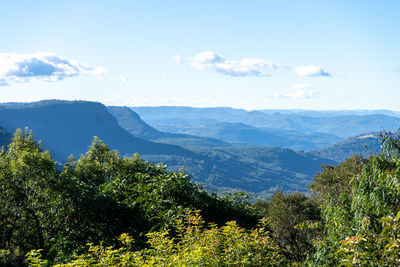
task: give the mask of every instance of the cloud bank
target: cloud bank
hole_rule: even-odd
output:
[[[178,55],[173,56],[173,59],[176,64],[180,64],[181,59],[181,55],[180,54],[176,54]]]
[[[321,67],[312,65],[308,66],[302,66],[294,68],[285,64],[274,63],[268,60],[257,58],[245,58],[241,60],[235,60],[227,59],[211,51],[207,51],[196,54],[194,57],[189,58],[191,67],[201,70],[208,69],[225,75],[236,76],[247,76],[260,77],[271,76],[271,72],[283,69],[290,70],[294,69],[297,74],[301,76],[331,76],[329,72],[324,71]]]
[[[310,65],[308,66],[303,66],[295,68],[295,71],[298,75],[303,76],[331,76],[331,74],[325,71],[320,67],[318,66]]]
[[[91,75],[95,76],[103,74],[106,72],[104,68],[100,67],[94,68],[90,67],[83,63],[63,58],[53,53],[47,53],[41,52],[33,54],[0,53],[0,86],[5,86],[15,82],[24,83],[31,81],[33,79],[47,81],[56,81],[63,80],[64,78],[82,75]]]
[[[313,85],[311,84],[299,83],[301,84],[294,84],[292,87],[293,91],[290,93],[284,94],[280,93],[276,93],[275,96],[275,97],[279,98],[296,99],[305,99],[314,98],[315,96],[315,94],[313,90]]]
[[[269,71],[273,69],[285,68],[286,66],[275,63],[273,63],[270,61],[258,58],[245,58],[241,60],[232,60],[226,59],[219,55],[211,51],[204,51],[206,52],[199,53],[194,56],[190,58],[191,63],[191,67],[202,70],[204,69],[213,70],[217,72],[225,75],[236,76],[252,76],[259,77],[270,76]]]

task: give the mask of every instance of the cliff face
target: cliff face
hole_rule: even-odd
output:
[[[0,125],[5,128],[8,132],[13,132],[18,128],[23,128],[28,127],[33,130],[36,139],[43,140],[43,145],[45,149],[49,149],[56,160],[63,161],[71,154],[77,157],[81,154],[86,152],[94,136],[97,136],[107,144],[110,148],[119,150],[122,155],[135,153],[148,154],[158,154],[188,156],[194,154],[177,146],[156,143],[136,138],[119,126],[115,118],[108,112],[106,107],[100,103],[83,101],[70,101],[49,100],[14,106],[10,106],[0,107]]]

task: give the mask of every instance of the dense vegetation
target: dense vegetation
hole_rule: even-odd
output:
[[[12,263],[21,263],[26,253],[32,249],[41,249],[44,257],[53,262],[63,262],[84,251],[86,242],[98,243],[102,241],[104,245],[113,246],[118,245],[118,237],[125,232],[135,240],[136,249],[146,247],[146,233],[176,227],[176,219],[182,219],[188,210],[201,210],[201,214],[206,222],[213,222],[221,225],[232,220],[245,227],[255,226],[259,217],[251,208],[238,197],[230,196],[219,198],[204,191],[198,186],[190,182],[189,176],[182,172],[167,172],[162,164],[151,164],[140,159],[137,155],[132,158],[122,158],[116,153],[95,137],[87,153],[76,160],[71,157],[62,170],[58,170],[48,151],[43,151],[35,141],[31,132],[18,130],[8,148],[0,152],[0,236],[1,260]]]
[[[387,137],[384,141],[384,149],[382,154],[365,159],[355,155],[337,166],[325,166],[310,186],[311,195],[276,192],[269,201],[258,201],[249,205],[238,195],[221,198],[206,192],[200,187],[190,182],[190,178],[183,172],[168,172],[162,164],[150,164],[136,156],[132,158],[121,157],[98,139],[94,139],[87,153],[76,160],[71,157],[62,170],[58,170],[48,151],[43,151],[35,141],[31,132],[18,130],[7,150],[0,152],[0,263],[5,264],[26,264],[35,265],[58,264],[68,266],[112,265],[129,266],[157,266],[161,265],[182,266],[202,265],[207,266],[280,266],[284,265],[323,266],[349,265],[398,266],[400,259],[400,141]]]

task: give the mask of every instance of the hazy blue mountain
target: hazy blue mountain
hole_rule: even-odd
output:
[[[3,102],[5,103],[0,103],[0,106],[10,106],[23,105],[27,103],[23,102]]]
[[[384,115],[378,112],[396,115],[396,112],[391,112],[378,111],[372,114],[366,111],[354,112],[339,112],[328,114],[321,112],[314,111],[306,112],[284,112],[246,111],[241,109],[223,108],[202,108],[180,107],[133,107],[132,109],[140,115],[142,119],[157,129],[166,130],[166,127],[175,128],[177,132],[187,132],[188,128],[195,126],[204,126],[218,122],[243,123],[258,128],[265,128],[303,132],[324,133],[334,135],[345,138],[362,134],[368,132],[375,132],[384,130],[389,131],[396,131],[400,126],[400,117]]]
[[[340,137],[324,133],[310,132],[303,132],[277,129],[257,128],[241,123],[217,122],[219,123],[207,124],[198,126],[192,125],[180,130],[184,133],[199,136],[216,138],[235,145],[269,146],[277,146],[294,149],[295,150],[313,150],[322,148],[331,145],[343,139]]]
[[[0,127],[0,148],[4,146],[5,147],[9,144],[12,138],[12,136],[9,132],[4,129],[5,128]]]
[[[327,147],[316,151],[311,151],[307,153],[325,158],[330,159],[337,162],[341,162],[355,154],[359,155],[366,158],[371,155],[378,154],[380,153],[382,148],[381,145],[383,140],[382,137],[382,133],[370,133],[348,138],[342,141]],[[393,138],[398,138],[398,134],[389,133]]]
[[[33,130],[35,137],[42,140],[44,147],[50,150],[55,159],[60,161],[64,160],[71,154],[78,156],[82,153],[86,152],[94,136],[97,136],[113,149],[117,149],[123,154],[143,153],[150,154],[162,154],[186,156],[196,156],[195,154],[180,147],[171,145],[155,143],[134,137],[125,130],[119,126],[116,120],[107,110],[105,106],[99,103],[83,101],[70,101],[49,100],[19,105],[0,107],[0,125],[5,128],[8,132],[13,132],[18,128],[23,128],[28,127]]]
[[[159,107],[132,107],[133,110],[139,114],[144,121],[148,122],[154,119],[161,119],[160,115],[164,113],[164,119],[168,120],[175,118],[191,119],[195,119],[195,120],[200,118],[205,119],[213,119],[217,121],[231,121],[233,117],[239,117],[245,115],[248,111],[241,109],[236,109],[228,107],[206,108],[200,108],[181,106],[161,106]]]
[[[107,107],[108,111],[116,118],[120,126],[126,130],[134,136],[147,140],[164,143],[173,144],[184,146],[195,146],[214,147],[229,146],[229,144],[217,139],[204,137],[200,137],[186,134],[176,134],[164,132],[159,131],[150,126],[145,122],[141,119],[139,115],[128,107],[122,107],[110,106],[112,107]]]
[[[266,109],[264,110],[258,110],[264,113],[269,114],[279,113],[287,115],[299,115],[311,117],[333,117],[353,115],[367,115],[378,114],[396,117],[400,117],[400,111],[382,110],[314,110],[292,109]]]

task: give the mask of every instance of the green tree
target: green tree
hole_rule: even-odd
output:
[[[310,198],[301,193],[283,193],[278,190],[267,203],[266,216],[270,219],[269,224],[272,233],[272,237],[277,241],[284,250],[285,255],[293,261],[296,262],[301,262],[307,255],[312,253],[313,249],[313,242],[312,244],[315,230],[295,227],[299,224],[309,222],[315,222],[320,220],[320,210],[314,198]]]
[[[24,255],[25,252],[33,248],[42,249],[46,255],[48,249],[46,242],[50,239],[57,226],[55,223],[56,219],[56,205],[57,197],[52,189],[54,186],[56,173],[55,164],[48,151],[43,151],[35,141],[32,132],[27,129],[24,132],[17,130],[7,150],[0,153],[0,236],[1,247],[9,251],[18,258]]]
[[[385,149],[380,155],[372,157],[363,164],[362,170],[358,175],[351,177],[349,185],[351,192],[341,195],[334,203],[328,195],[322,207],[322,213],[324,217],[324,228],[325,236],[317,242],[317,251],[314,257],[314,264],[337,265],[366,265],[393,266],[398,264],[398,251],[396,247],[400,242],[398,232],[398,223],[400,215],[397,217],[400,207],[400,141],[388,138],[384,142]]]

